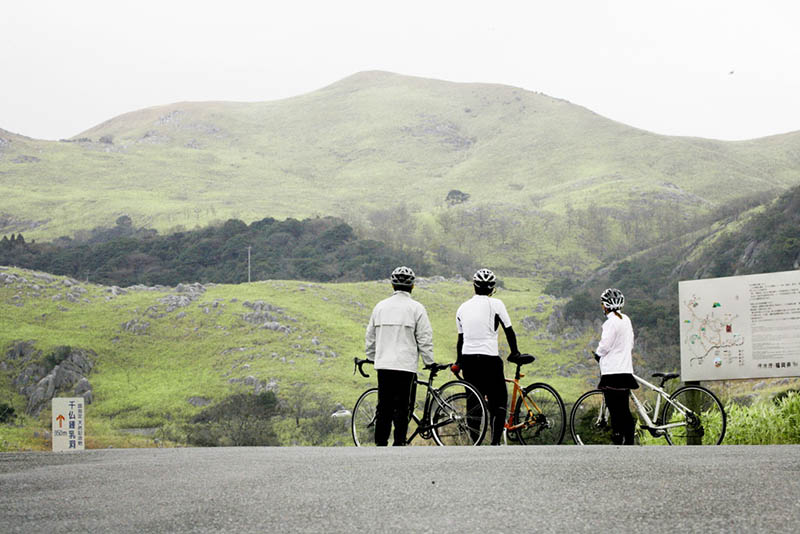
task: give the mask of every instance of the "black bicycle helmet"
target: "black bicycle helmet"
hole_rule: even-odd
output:
[[[393,285],[404,286],[412,286],[415,281],[415,274],[412,269],[405,266],[398,267],[391,273],[390,280]]]
[[[601,302],[608,311],[614,311],[619,310],[625,305],[625,298],[621,291],[615,288],[608,288],[601,293]]]

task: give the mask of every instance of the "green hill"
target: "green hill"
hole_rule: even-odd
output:
[[[570,102],[508,86],[452,83],[381,72],[363,72],[311,93],[284,100],[258,103],[186,102],[141,110],[115,117],[64,142],[39,141],[0,131],[0,233],[23,232],[27,239],[49,239],[108,224],[127,214],[136,227],[152,227],[162,232],[235,217],[248,223],[268,215],[280,218],[340,215],[362,235],[397,245],[415,245],[426,249],[439,261],[455,267],[466,261],[460,254],[467,249],[471,258],[522,273],[570,269],[584,271],[611,255],[619,255],[680,233],[696,218],[729,201],[763,192],[778,192],[800,182],[800,132],[743,142],[728,142],[657,135],[614,122]],[[452,190],[466,195],[447,198]]]

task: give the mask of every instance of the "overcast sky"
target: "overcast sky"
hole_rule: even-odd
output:
[[[30,0],[2,2],[0,23],[0,128],[42,139],[68,138],[116,115],[146,107],[182,101],[262,101],[284,98],[317,89],[359,71],[376,69],[453,81],[507,84],[569,100],[609,118],[657,133],[725,139],[746,139],[800,130],[800,2],[761,0],[480,1],[284,0],[280,2],[227,0],[203,1]]]

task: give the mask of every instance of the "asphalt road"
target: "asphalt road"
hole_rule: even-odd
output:
[[[171,532],[673,532],[797,532],[800,528],[800,446],[638,447],[557,447],[403,448],[216,448],[97,450],[68,453],[0,453],[0,532]]]

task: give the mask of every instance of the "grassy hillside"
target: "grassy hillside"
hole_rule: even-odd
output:
[[[0,131],[0,233],[23,232],[27,239],[49,239],[97,226],[106,226],[125,213],[135,224],[165,231],[234,217],[249,222],[267,217],[342,216],[362,233],[395,244],[419,244],[453,265],[464,259],[453,253],[467,249],[475,259],[523,272],[569,268],[583,271],[627,246],[633,235],[643,243],[665,238],[664,231],[737,198],[767,191],[778,191],[800,182],[800,132],[739,143],[661,136],[616,123],[569,102],[513,87],[483,84],[459,84],[379,72],[363,72],[309,94],[279,101],[255,103],[187,102],[141,110],[116,117],[65,142],[44,142]],[[454,189],[470,195],[466,202],[449,207],[444,198]]]
[[[564,309],[567,322],[575,322],[594,317],[593,304],[604,287],[619,287],[626,296],[626,310],[632,317],[636,330],[637,344],[643,355],[648,370],[678,369],[680,352],[679,342],[678,281],[797,270],[800,265],[800,187],[793,187],[774,200],[720,215],[714,224],[665,242],[597,270],[584,280],[564,279],[551,281],[546,288],[552,293],[571,297]],[[745,386],[737,388],[737,396],[746,390]],[[792,379],[793,388],[798,383]]]
[[[388,283],[319,284],[296,281],[270,281],[238,285],[179,286],[175,288],[136,286],[122,290],[15,268],[0,268],[0,399],[8,399],[17,414],[24,414],[27,401],[13,382],[27,365],[7,351],[19,341],[30,341],[40,353],[40,361],[58,347],[67,346],[93,350],[97,357],[89,377],[95,401],[88,408],[88,446],[154,446],[154,437],[178,439],[180,432],[151,434],[155,428],[174,430],[204,409],[189,402],[198,398],[213,405],[237,393],[273,390],[289,413],[298,399],[307,407],[299,412],[299,422],[287,416],[276,425],[281,444],[314,443],[305,423],[318,414],[330,421],[330,414],[342,406],[351,409],[359,393],[376,382],[353,375],[352,356],[362,355],[364,330],[372,305],[392,292]],[[521,348],[538,356],[527,381],[542,379],[554,385],[569,402],[586,388],[586,379],[596,374],[585,350],[590,337],[557,336],[548,330],[549,317],[557,301],[542,294],[538,284],[520,279],[506,279],[506,288],[500,292],[515,322]],[[436,361],[454,361],[455,350],[454,310],[472,293],[471,283],[434,278],[421,280],[413,295],[428,308],[434,331]],[[0,449],[47,448],[48,442],[42,437],[49,424],[49,403],[39,416],[21,416],[14,425],[0,425]],[[344,421],[326,444],[350,444]]]

